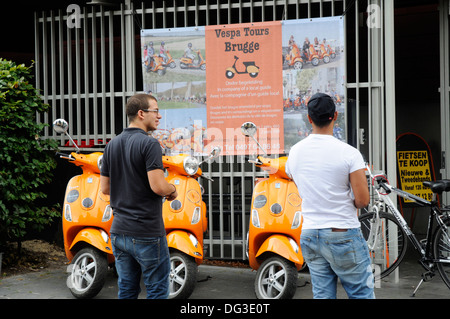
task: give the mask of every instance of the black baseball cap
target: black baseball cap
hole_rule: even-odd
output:
[[[308,114],[314,122],[325,122],[330,121],[333,119],[336,108],[335,104],[333,100],[329,95],[322,93],[317,93],[312,96],[307,105],[308,109]]]

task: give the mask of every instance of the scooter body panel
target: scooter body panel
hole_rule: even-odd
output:
[[[194,244],[190,238],[190,236],[195,236],[186,231],[180,230],[174,230],[167,234],[168,247],[174,249],[178,250],[194,258],[197,264],[201,264],[203,260],[203,247],[199,240],[196,247]]]
[[[206,230],[207,221],[206,218],[205,206],[202,200],[200,187],[197,180],[187,176],[175,175],[170,175],[167,177],[168,182],[173,184],[177,187],[178,196],[173,202],[165,201],[163,205],[163,215],[166,231],[169,232],[175,229],[179,229],[187,231],[194,234],[198,238],[203,238],[203,234]]]

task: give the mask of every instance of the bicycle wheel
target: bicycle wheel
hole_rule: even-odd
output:
[[[358,218],[361,224],[361,230],[364,237],[368,243],[370,256],[375,279],[377,280],[385,277],[395,270],[403,259],[406,252],[407,244],[407,238],[405,233],[393,215],[385,212],[379,212],[379,219],[377,219],[375,213],[370,212],[362,215]]]
[[[438,227],[435,232],[433,236],[433,252],[436,259],[445,259],[450,261],[450,229],[444,230],[440,227]],[[441,262],[436,262],[437,268],[440,275],[446,285],[450,288],[450,264]],[[445,222],[446,227],[450,227],[450,221],[448,218]]]

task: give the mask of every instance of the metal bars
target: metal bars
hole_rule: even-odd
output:
[[[81,9],[77,17],[80,21],[80,27],[70,27],[68,23],[68,17],[63,11],[44,13],[39,17],[36,13],[35,35],[36,41],[36,86],[41,91],[44,101],[52,106],[52,110],[48,114],[38,115],[38,121],[48,123],[59,117],[64,117],[69,121],[70,129],[75,141],[85,150],[91,150],[91,147],[103,147],[106,141],[116,135],[126,123],[124,119],[122,107],[115,107],[125,104],[126,97],[134,94],[133,85],[129,86],[130,81],[129,74],[133,76],[133,83],[136,76],[134,58],[132,64],[126,65],[126,54],[134,54],[133,48],[128,53],[125,38],[124,27],[126,18],[132,14],[130,10],[124,10],[123,5],[119,11],[107,11],[102,7],[88,7]],[[47,129],[44,133],[44,137],[59,138],[52,131]],[[63,137],[61,137],[61,148],[69,147]]]
[[[347,48],[347,101],[354,100],[355,112],[356,145],[364,153],[372,153],[373,138],[384,140],[383,126],[378,137],[374,135],[368,125],[378,121],[384,123],[383,113],[372,113],[373,109],[384,110],[384,47],[377,47],[385,42],[382,30],[371,30],[364,22],[369,1],[323,0],[189,0],[145,1],[137,4],[135,9],[132,0],[124,0],[123,4],[115,7],[89,6],[80,9],[79,17],[82,27],[69,27],[68,20],[73,18],[73,13],[61,11],[35,13],[36,82],[45,102],[51,105],[52,109],[48,114],[38,115],[38,121],[48,123],[59,117],[67,118],[75,140],[84,151],[101,150],[107,141],[123,130],[127,125],[124,108],[128,97],[142,89],[141,58],[137,51],[140,28],[151,29],[212,25],[324,17],[345,14],[345,25]],[[205,189],[204,199],[207,205],[209,221],[205,242],[209,247],[207,258],[246,259],[245,243],[249,220],[251,196],[255,179],[264,175],[242,157],[224,156],[209,164],[203,164],[203,169],[215,182],[200,180]],[[45,138],[60,138],[62,149],[73,149],[63,137],[58,137],[48,129],[43,132]],[[371,132],[366,143],[361,145],[360,126]],[[385,147],[384,142],[377,140],[375,144]],[[378,77],[374,77],[372,70],[376,69]],[[377,49],[378,55],[371,54],[373,49]],[[376,91],[377,99],[371,98]],[[374,33],[378,37],[373,41]]]

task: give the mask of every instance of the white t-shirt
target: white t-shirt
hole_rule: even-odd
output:
[[[361,154],[357,149],[341,141],[330,135],[312,134],[296,144],[291,148],[286,167],[286,171],[294,180],[298,188],[302,203],[303,229],[341,228],[345,229],[361,227],[357,215],[357,210],[354,204],[354,198],[349,179],[349,174],[357,170],[365,168],[365,164]]]

